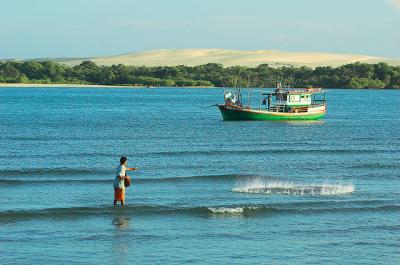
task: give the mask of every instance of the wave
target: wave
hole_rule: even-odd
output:
[[[71,168],[29,168],[27,169],[20,169],[0,170],[0,176],[56,176],[67,176],[82,175],[105,174],[113,174],[114,170],[95,170],[91,169]]]
[[[226,154],[235,155],[246,155],[275,154],[363,154],[388,153],[398,153],[398,150],[378,149],[259,149],[257,150],[204,150],[192,151],[194,150],[186,151],[173,151],[157,152],[153,152],[143,153],[142,156],[149,155],[171,156],[175,156],[179,157],[181,156],[202,155],[218,155],[218,156]]]
[[[111,177],[107,179],[61,179],[63,178],[51,179],[0,179],[0,186],[5,185],[26,185],[55,184],[59,184],[88,183],[86,184],[95,183],[108,183],[113,182],[113,178],[111,174],[110,175]],[[132,180],[136,183],[173,183],[181,182],[200,181],[222,181],[236,179],[239,175],[233,175],[230,174],[226,175],[210,175],[196,176],[178,177],[150,178],[144,178],[136,177]]]
[[[351,168],[358,169],[398,169],[400,168],[400,164],[398,163],[381,163],[374,162],[370,163],[358,164],[351,166]]]
[[[73,183],[79,184],[86,183],[84,184],[108,183],[108,184],[113,183],[113,179],[41,179],[37,180],[15,179],[0,179],[0,186],[4,186],[11,185],[9,186],[26,185],[40,185],[44,184],[48,185],[52,184],[56,185],[63,184],[75,184]]]
[[[366,206],[362,207],[356,206],[342,207],[344,206],[328,207],[314,207],[306,208],[301,207],[295,208],[291,205],[285,205],[273,204],[269,206],[241,206],[225,207],[227,206],[219,207],[208,207],[207,209],[209,215],[236,215],[249,216],[265,214],[303,214],[308,215],[312,214],[335,213],[350,213],[355,212],[378,211],[388,212],[393,211],[400,211],[400,205],[392,205],[370,206]]]
[[[135,153],[135,156],[143,156],[141,157],[150,156],[173,157],[204,156],[220,156],[229,154],[230,155],[268,155],[303,154],[325,154],[329,155],[340,154],[354,155],[361,154],[377,154],[381,153],[390,154],[397,154],[400,152],[395,149],[337,149],[295,149],[266,149],[244,150],[195,150],[173,151],[160,151],[162,152],[155,151]],[[8,154],[0,155],[0,158],[23,158],[27,157],[31,158],[33,157],[38,158],[55,157],[59,158],[80,157],[86,156],[102,158],[108,158],[117,156],[113,153],[95,152],[82,152],[80,153],[63,153],[61,157],[59,154],[24,154],[12,155]],[[256,145],[260,147],[260,144]]]
[[[60,218],[64,219],[73,218],[80,218],[98,216],[109,216],[113,217],[122,215],[127,216],[134,215],[181,215],[200,216],[200,217],[236,215],[247,217],[258,215],[283,214],[304,214],[308,215],[313,214],[336,213],[339,212],[346,213],[371,211],[386,212],[400,212],[400,205],[392,201],[345,201],[330,201],[320,202],[316,202],[304,202],[282,203],[239,205],[222,205],[185,207],[179,207],[163,205],[126,205],[124,208],[105,205],[96,207],[51,208],[38,210],[18,210],[4,211],[0,212],[0,222],[8,222],[33,219],[50,218]]]
[[[355,191],[354,185],[350,184],[345,185],[337,184],[302,184],[291,182],[285,181],[267,180],[262,177],[256,177],[254,178],[244,178],[238,179],[236,185],[232,190],[234,192],[246,193],[269,194],[301,195],[321,195],[325,196],[330,195],[338,195],[347,194],[351,193]]]
[[[236,174],[226,174],[222,175],[211,175],[191,176],[178,176],[174,177],[154,178],[137,178],[136,181],[139,182],[178,182],[195,181],[199,180],[212,181],[219,181],[232,180],[237,178],[239,176]],[[245,176],[249,176],[247,175],[242,175]]]
[[[354,186],[350,184],[346,185],[338,184],[301,184],[288,181],[280,181],[273,177],[245,175],[231,174],[227,174],[225,175],[212,175],[190,176],[163,177],[159,178],[143,178],[139,176],[134,176],[133,182],[138,184],[153,183],[178,183],[202,181],[212,182],[217,181],[221,182],[228,181],[232,181],[236,180],[236,185],[232,190],[233,192],[252,193],[277,194],[300,195],[335,195],[346,194],[354,192],[355,190]],[[37,185],[42,185],[79,184],[109,184],[113,182],[113,177],[110,173],[110,178],[87,178],[83,179],[71,178],[66,178],[61,175],[54,178],[14,178],[0,179],[0,186]]]
[[[211,214],[220,215],[239,215],[253,213],[251,212],[255,213],[263,207],[255,206],[248,206],[246,207],[210,207],[206,208],[210,211]],[[266,208],[262,209],[264,210],[268,209]]]

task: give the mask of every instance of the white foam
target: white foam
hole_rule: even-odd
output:
[[[259,208],[257,207],[232,207],[234,208],[222,207],[215,208],[213,207],[209,207],[208,209],[211,213],[218,214],[241,214],[243,213],[245,209],[252,210]]]
[[[330,195],[345,194],[354,192],[355,188],[354,189],[354,185],[350,184],[345,185],[333,184],[324,184],[320,185],[321,188],[320,195]]]
[[[208,209],[213,213],[222,214],[226,214],[224,213],[231,214],[239,214],[243,213],[244,208],[243,207],[229,208],[223,207],[217,208],[209,207]]]
[[[236,192],[249,193],[279,194],[296,195],[336,195],[352,193],[355,189],[353,184],[333,184],[329,183],[317,184],[306,184],[296,183],[289,181],[273,181],[260,177],[254,177],[252,178],[239,179],[236,184],[232,191]]]

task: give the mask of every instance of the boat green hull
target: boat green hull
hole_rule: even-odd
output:
[[[223,105],[218,105],[218,106],[225,121],[246,120],[283,121],[298,120],[319,120],[325,116],[325,111],[316,112],[310,113],[282,113],[263,111],[257,111],[245,109],[234,109],[228,108]]]

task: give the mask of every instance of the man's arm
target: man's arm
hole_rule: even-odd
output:
[[[138,170],[138,168],[134,167],[132,168],[126,168],[126,170],[133,171]]]

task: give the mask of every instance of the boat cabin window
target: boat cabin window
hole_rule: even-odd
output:
[[[287,94],[277,94],[276,96],[276,100],[279,101],[287,101]]]
[[[293,94],[289,94],[289,100],[287,101],[287,105],[292,105],[298,106],[311,105],[311,94],[291,93]]]
[[[289,100],[290,98],[290,102],[300,102],[301,100],[301,99],[300,95],[299,95],[293,94],[295,95],[290,95]]]

